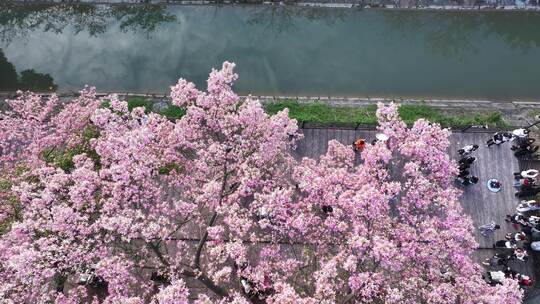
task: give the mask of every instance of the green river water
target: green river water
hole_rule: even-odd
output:
[[[239,76],[235,89],[242,94],[273,95],[446,98],[464,98],[506,100],[515,99],[530,100],[540,98],[540,14],[519,12],[451,12],[362,10],[350,9],[323,9],[259,6],[162,6],[148,5],[117,7],[80,5],[76,6],[32,6],[3,8],[0,16],[0,90],[23,88],[58,87],[58,91],[80,90],[85,84],[96,86],[98,91],[135,92],[167,92],[180,76],[193,81],[203,90],[210,70],[226,60],[236,62]]]

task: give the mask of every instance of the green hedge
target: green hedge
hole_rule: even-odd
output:
[[[154,104],[151,100],[141,97],[129,97],[127,100],[128,108],[131,112],[131,110],[137,107],[144,107],[147,114],[153,111],[153,105]],[[186,110],[174,105],[170,104],[167,107],[160,111],[154,111],[155,112],[163,115],[172,120],[181,118],[185,113]]]
[[[300,121],[325,125],[348,124],[353,124],[376,125],[377,121],[375,113],[376,111],[376,105],[363,106],[357,107],[335,107],[320,103],[315,102],[311,103],[300,103],[294,100],[280,100],[280,101],[264,104],[265,111],[272,116],[285,108],[289,108],[289,117]],[[443,113],[439,108],[423,104],[417,105],[400,105],[399,110],[401,118],[409,125],[421,118],[425,118],[431,122],[438,123],[446,127],[452,126],[459,127],[471,125],[487,125],[491,127],[506,127],[507,125],[504,121],[500,112],[470,112],[464,110],[464,113],[459,115],[448,115]],[[153,111],[153,101],[142,97],[130,97],[127,99],[129,111],[136,107],[144,107],[147,113]],[[181,118],[185,113],[185,109],[172,105],[168,105],[163,111],[156,111],[172,120]]]
[[[155,112],[163,115],[172,120],[181,118],[185,113],[185,109],[179,107],[174,105],[168,104],[167,107],[162,110],[158,111],[154,111],[154,102],[146,98],[142,97],[127,97],[128,110],[131,111],[135,108],[140,107],[144,107],[146,113]],[[101,106],[105,108],[109,108],[110,106],[109,101],[104,101]]]
[[[274,114],[286,108],[289,108],[289,116],[300,121],[327,124],[342,123],[375,125],[377,122],[375,113],[377,107],[373,105],[358,107],[334,107],[319,103],[302,104],[292,100],[284,100],[276,102],[265,104],[266,111],[270,114]],[[443,114],[438,108],[427,105],[401,105],[399,109],[400,116],[407,124],[411,124],[420,118],[424,118],[432,122],[446,126],[488,125],[492,127],[503,127],[507,125],[503,120],[500,112],[480,113],[468,112],[467,114],[451,116]]]

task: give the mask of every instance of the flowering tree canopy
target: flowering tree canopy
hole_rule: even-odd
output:
[[[27,94],[9,103],[11,109],[0,117],[0,149],[4,167],[12,172],[25,163],[25,172],[14,177],[8,194],[16,199],[19,211],[0,239],[0,298],[7,303],[239,303],[520,303],[522,295],[516,281],[509,279],[494,288],[481,279],[481,269],[470,257],[476,245],[471,220],[458,204],[459,192],[451,185],[458,168],[447,154],[449,131],[421,119],[409,129],[398,117],[396,105],[378,106],[379,130],[389,136],[389,140],[369,146],[361,153],[361,164],[356,164],[353,149],[331,140],[327,153],[318,159],[295,160],[290,153],[301,136],[296,121],[289,119],[287,110],[268,117],[257,100],[238,98],[231,87],[237,76],[228,62],[210,74],[207,92],[198,91],[193,84],[181,79],[171,90],[172,103],[187,110],[183,118],[173,121],[157,113],[145,113],[144,108],[128,109],[127,103],[114,96],[99,100],[88,88],[79,99],[58,109],[55,96],[44,103],[39,96]]]

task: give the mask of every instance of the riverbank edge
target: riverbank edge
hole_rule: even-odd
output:
[[[220,1],[192,0],[164,0],[145,2],[138,0],[118,0],[104,1],[100,0],[94,1],[79,1],[63,2],[63,0],[52,0],[48,1],[44,0],[12,0],[8,3],[32,5],[45,4],[66,4],[70,5],[77,4],[102,5],[182,5],[189,6],[204,5],[233,6],[237,5],[254,6],[262,5],[279,6],[304,7],[323,8],[352,8],[378,10],[409,11],[454,11],[467,12],[502,11],[506,12],[510,11],[517,12],[540,12],[540,5],[528,5],[524,6],[516,5],[420,5],[400,6],[391,4],[379,3],[359,3],[360,1],[343,0],[339,3],[331,2],[319,2],[315,1],[303,2],[284,1],[280,2],[264,1],[253,0],[255,2],[247,2],[226,0]]]
[[[333,107],[363,107],[376,104],[380,102],[385,103],[395,102],[399,104],[416,105],[426,105],[437,108],[447,114],[454,115],[463,115],[473,112],[482,113],[497,112],[501,113],[504,121],[511,126],[522,126],[531,124],[536,120],[534,116],[540,114],[540,101],[524,101],[512,100],[508,101],[465,99],[450,99],[428,98],[424,99],[404,98],[360,97],[356,97],[286,96],[243,95],[239,97],[243,99],[250,97],[259,100],[262,104],[288,100],[300,103],[319,103]],[[121,98],[138,97],[145,98],[155,102],[170,102],[169,94],[144,94],[124,92],[98,92],[97,97],[105,97],[112,94],[116,94]],[[16,92],[0,92],[0,101],[16,97]],[[66,99],[78,96],[78,93],[72,92],[56,93],[62,99]],[[48,96],[52,93],[37,93],[43,96]]]

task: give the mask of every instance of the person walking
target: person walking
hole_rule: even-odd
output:
[[[459,154],[462,156],[467,156],[471,154],[472,152],[476,151],[479,147],[478,145],[474,144],[472,145],[467,145],[462,148],[458,150],[458,154]]]
[[[497,253],[490,258],[486,258],[482,264],[486,266],[502,266],[507,267],[510,260],[514,258],[511,256],[504,254]]]
[[[471,156],[468,156],[461,158],[458,163],[461,165],[462,164],[470,166],[471,165],[476,161],[476,158]]]
[[[460,177],[456,178],[456,182],[457,181],[464,186],[466,186],[475,184],[479,181],[478,177],[474,176],[470,176],[472,177]]]
[[[486,143],[486,147],[490,148],[489,147],[494,144],[498,145],[502,143],[503,141],[503,132],[497,132],[493,134],[492,138],[489,139]]]
[[[514,251],[513,256],[518,260],[523,262],[527,261],[528,257],[528,255],[527,251],[521,248],[516,248]]]
[[[353,144],[355,150],[360,152],[363,151],[366,145],[366,143],[365,139],[361,138],[358,138]]]
[[[477,228],[480,230],[480,234],[485,237],[488,237],[495,232],[495,230],[502,228],[492,220],[491,222],[480,226]]]
[[[459,164],[458,168],[460,171],[464,171],[469,169],[470,168],[470,164]]]
[[[492,136],[493,137],[486,142],[486,146],[489,147],[494,144],[499,145],[503,143],[511,140],[514,138],[512,134],[507,132],[497,132]]]
[[[500,248],[513,249],[517,248],[517,245],[515,243],[515,242],[508,240],[499,240],[493,244],[493,248]]]
[[[462,177],[463,178],[469,175],[470,173],[469,171],[465,170],[460,170],[458,176],[458,177]]]
[[[517,138],[521,138],[522,139],[527,137],[530,132],[530,130],[526,128],[519,128],[512,131],[513,139]]]
[[[520,172],[516,172],[514,173],[514,177],[515,179],[519,179],[524,178],[522,179],[531,178],[533,179],[537,177],[539,173],[539,171],[534,169],[529,169]]]
[[[532,178],[523,178],[521,179],[515,179],[514,182],[514,186],[517,188],[524,186],[527,187],[531,187],[536,185],[536,180]]]

